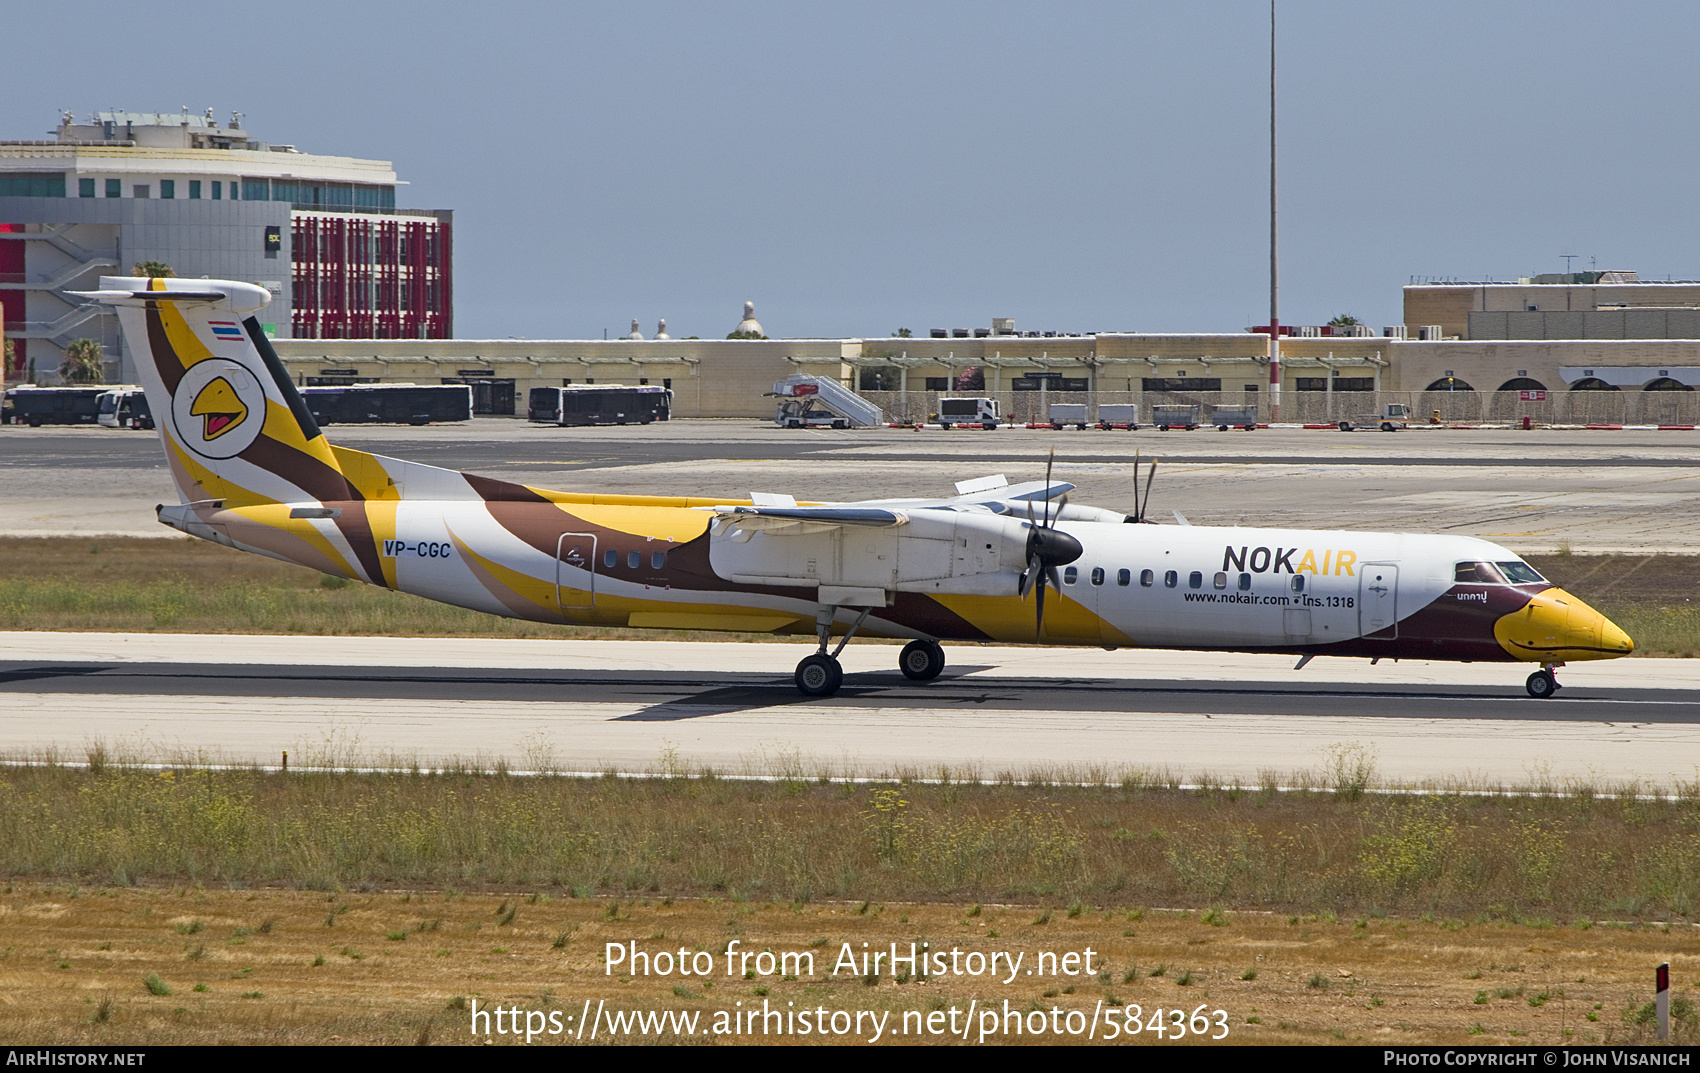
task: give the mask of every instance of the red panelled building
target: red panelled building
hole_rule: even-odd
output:
[[[393,215],[293,213],[291,225],[293,304],[292,335],[297,338],[448,338],[452,336],[452,226],[450,214],[400,211]]]

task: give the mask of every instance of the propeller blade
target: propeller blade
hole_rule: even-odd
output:
[[[1062,586],[1059,573],[1056,566],[1053,564],[1045,566],[1045,576],[1050,585],[1060,594]]]
[[[1154,460],[1150,463],[1146,483],[1145,498],[1139,508],[1139,517],[1142,522],[1146,520],[1146,508],[1154,482],[1154,475],[1158,460]]]
[[[1041,576],[1042,564],[1038,555],[1034,554],[1029,560],[1026,571],[1021,578],[1019,593],[1019,597],[1024,600],[1029,594]]]
[[[1037,587],[1036,618],[1036,638],[1042,635],[1044,604],[1045,585],[1042,581]]]
[[[1050,452],[1047,464],[1045,480],[1045,496],[1044,524],[1047,529],[1050,525],[1050,488],[1055,451],[1054,446]]]
[[[1140,453],[1137,449],[1133,470],[1133,481],[1134,503],[1133,521],[1137,523],[1143,521],[1143,514],[1140,499],[1139,479]]]

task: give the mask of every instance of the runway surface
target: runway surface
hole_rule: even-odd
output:
[[[1373,757],[1379,775],[1401,784],[1612,784],[1639,779],[1654,788],[1700,779],[1700,670],[1693,661],[1634,659],[1564,668],[1558,698],[1535,702],[1522,692],[1526,666],[1320,659],[1295,672],[1290,658],[1154,652],[951,646],[945,675],[933,683],[911,683],[895,671],[896,646],[854,643],[845,650],[846,687],[832,699],[805,701],[791,687],[790,672],[808,645],[710,642],[540,641],[89,634],[0,633],[0,754],[81,756],[90,743],[142,760],[276,763],[287,748],[295,765],[442,764],[458,758],[527,769],[652,772],[709,767],[725,773],[871,775],[903,771],[1117,776],[1131,770],[1249,781],[1322,772],[1341,754]]]
[[[1418,429],[1393,434],[1282,429],[1223,433],[982,430],[782,430],[751,421],[678,421],[644,427],[564,429],[485,418],[467,425],[425,427],[331,426],[332,441],[397,457],[565,491],[744,497],[752,491],[789,493],[806,500],[849,501],[881,497],[949,495],[954,481],[1002,472],[1013,481],[1040,478],[1050,449],[1057,451],[1055,477],[1078,485],[1074,500],[1125,511],[1132,508],[1134,454],[1162,459],[1151,505],[1153,517],[1166,520],[1178,509],[1195,524],[1448,533],[1482,536],[1524,553],[1550,552],[1567,543],[1575,552],[1700,552],[1700,432],[1635,430],[1617,432]],[[89,427],[31,429],[0,427],[0,535],[104,534],[173,537],[154,517],[153,505],[176,500],[156,434]]]

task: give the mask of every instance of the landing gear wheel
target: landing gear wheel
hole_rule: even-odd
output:
[[[1526,690],[1531,697],[1538,699],[1547,699],[1552,697],[1560,687],[1551,672],[1543,669],[1530,675],[1526,683]]]
[[[834,695],[840,688],[843,678],[843,670],[838,660],[828,655],[817,653],[804,658],[797,666],[794,677],[796,687],[803,695],[811,697],[828,697]]]
[[[945,656],[941,646],[937,642],[917,640],[906,645],[902,651],[899,662],[900,669],[906,678],[916,681],[927,681],[935,678],[941,673],[945,663]]]

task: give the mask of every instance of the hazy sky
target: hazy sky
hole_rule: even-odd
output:
[[[10,12],[0,138],[44,137],[61,110],[242,111],[254,136],[315,152],[391,159],[404,180],[399,205],[456,210],[456,333],[463,337],[598,337],[666,316],[672,335],[724,336],[751,298],[769,335],[852,336],[982,325],[1006,315],[1024,329],[1221,332],[1268,319],[1268,4],[1252,0],[1193,3],[504,3],[291,3],[284,4],[19,5]],[[1282,2],[1281,7],[1282,321],[1313,324],[1347,311],[1376,327],[1400,320],[1400,289],[1412,275],[1503,278],[1564,269],[1563,253],[1662,279],[1700,276],[1695,217],[1700,7],[1690,2]]]

